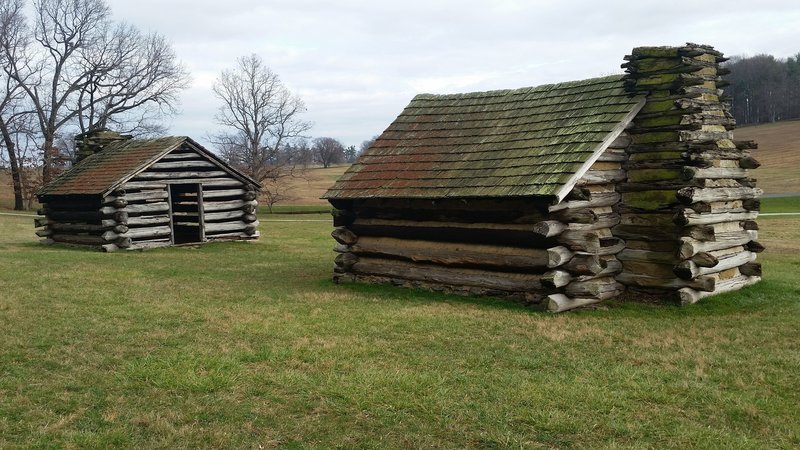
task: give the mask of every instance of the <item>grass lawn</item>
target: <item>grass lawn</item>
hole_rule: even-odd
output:
[[[761,212],[766,213],[800,213],[800,197],[777,197],[773,198],[763,198]]]
[[[765,281],[754,287],[685,308],[614,302],[598,309],[551,315],[490,299],[469,299],[386,287],[338,286],[329,281],[332,262],[330,224],[321,222],[262,222],[262,241],[106,254],[37,244],[30,218],[0,215],[0,448],[121,447],[149,448],[390,447],[528,447],[787,448],[800,446],[800,301],[800,218],[784,217],[761,218]]]

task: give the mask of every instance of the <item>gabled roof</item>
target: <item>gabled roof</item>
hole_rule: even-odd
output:
[[[527,88],[449,95],[419,94],[373,144],[323,196],[328,199],[387,198],[447,198],[549,196],[561,200],[588,168],[623,130],[644,104],[644,99],[630,95],[624,87],[622,75]]]
[[[88,157],[37,191],[37,196],[54,195],[105,195],[150,166],[168,153],[185,145],[201,154],[244,183],[260,187],[258,183],[229,165],[188,137],[183,136],[149,139],[133,139],[114,142],[106,146],[103,150]]]

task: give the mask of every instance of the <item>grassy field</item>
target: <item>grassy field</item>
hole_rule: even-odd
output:
[[[737,140],[754,140],[759,143],[759,148],[753,151],[753,156],[762,163],[761,167],[754,171],[754,177],[758,179],[758,186],[768,193],[795,193],[800,192],[800,119],[769,124],[737,128],[734,133]]]
[[[0,215],[0,448],[115,448],[426,447],[439,448],[530,447],[787,448],[800,446],[797,406],[800,402],[800,301],[800,218],[762,218],[765,281],[755,287],[683,308],[630,303],[611,303],[599,308],[551,316],[497,300],[463,298],[384,287],[336,286],[329,279],[332,262],[329,222],[262,222],[262,241],[107,254],[37,244],[28,217]],[[271,216],[288,221],[298,216]]]

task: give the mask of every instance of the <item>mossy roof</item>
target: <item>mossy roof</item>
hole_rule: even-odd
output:
[[[564,189],[599,150],[622,131],[642,105],[641,99],[627,93],[620,75],[518,89],[447,95],[418,94],[398,117],[323,196],[328,199],[387,198],[439,198],[557,196]]]
[[[104,195],[145,169],[172,151],[184,146],[188,146],[203,155],[242,182],[259,186],[255,181],[233,168],[191,139],[185,136],[175,136],[151,139],[131,139],[108,144],[103,150],[84,159],[37,191],[37,196],[62,195]]]

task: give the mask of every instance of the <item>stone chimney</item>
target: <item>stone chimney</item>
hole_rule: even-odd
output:
[[[628,180],[617,188],[623,196],[620,206],[621,223],[614,232],[627,242],[627,247],[636,260],[625,261],[620,281],[629,285],[675,291],[683,303],[692,303],[706,296],[740,287],[758,281],[762,269],[755,261],[755,253],[763,249],[756,241],[755,224],[761,192],[747,172],[759,165],[749,154],[755,143],[733,141],[734,120],[720,88],[727,84],[719,77],[728,71],[718,65],[727,59],[711,46],[689,43],[680,47],[638,47],[625,57],[626,84],[632,93],[645,96],[647,102],[628,130],[632,138],[626,165]]]
[[[115,132],[102,128],[84,133],[75,136],[76,156],[76,163],[96,153],[100,152],[109,144],[114,142],[128,140],[133,137],[129,135],[122,135]]]

